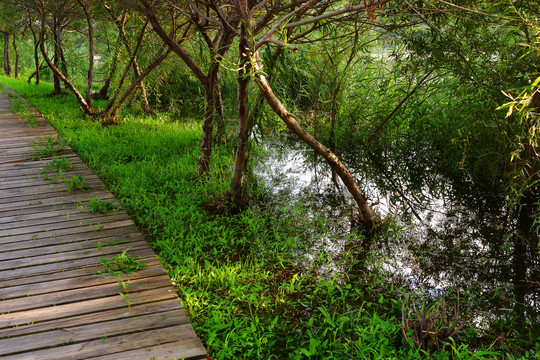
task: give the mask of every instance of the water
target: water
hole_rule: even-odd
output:
[[[450,292],[468,294],[478,327],[511,315],[523,319],[531,324],[540,323],[540,276],[539,239],[534,229],[530,214],[538,210],[531,206],[525,207],[520,216],[511,215],[505,205],[507,200],[499,192],[480,189],[461,179],[452,179],[438,171],[427,159],[429,151],[403,153],[361,154],[357,151],[342,156],[381,218],[393,218],[396,225],[384,236],[377,237],[370,246],[370,254],[378,261],[370,266],[384,272],[388,280],[408,291],[435,297]],[[339,254],[345,252],[350,244],[351,224],[350,218],[354,208],[352,199],[340,181],[322,159],[314,154],[307,146],[290,137],[265,139],[254,168],[254,175],[265,185],[270,205],[275,207],[298,206],[309,207],[308,216],[323,218],[331,231],[318,233],[313,230],[313,250],[298,254],[306,266],[322,252],[329,254],[330,258],[339,259]],[[321,269],[331,276],[340,271],[339,260]]]

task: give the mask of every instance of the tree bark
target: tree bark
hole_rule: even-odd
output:
[[[215,109],[215,77],[213,78],[208,78],[204,85],[205,91],[205,105],[204,119],[202,128],[203,132],[197,170],[199,176],[208,173],[210,166],[210,161],[212,149],[212,143],[213,125]]]
[[[5,75],[10,76],[11,76],[11,70],[12,72],[11,65],[10,54],[9,50],[10,42],[10,33],[7,32],[3,32],[4,38],[4,46],[3,59],[4,65],[3,67]]]
[[[35,72],[29,76],[28,81],[28,83],[30,83],[33,76],[35,75],[36,77],[35,84],[38,85],[40,81],[40,70],[42,69],[39,63],[39,45],[40,41],[36,35],[36,34],[32,26],[33,25],[29,25],[30,29],[31,30],[34,42],[34,60]]]
[[[121,20],[114,20],[115,23],[118,28],[118,39],[122,41],[128,53],[131,54],[131,48],[126,32],[125,23],[126,25],[126,16],[124,12]],[[145,114],[152,115],[154,114],[154,111],[150,105],[148,101],[148,95],[146,90],[146,86],[144,86],[144,81],[141,81],[138,86],[141,93],[141,104]],[[133,74],[137,80],[141,75],[141,70],[138,63],[136,57],[133,61]],[[112,18],[114,19],[114,15],[111,8],[107,8]]]
[[[91,108],[92,104],[92,88],[93,84],[94,64],[94,43],[93,26],[90,11],[87,4],[82,0],[78,1],[84,12],[87,23],[88,28],[89,48],[89,65],[87,75],[86,101],[86,102]]]
[[[215,97],[216,123],[217,127],[216,132],[216,138],[222,141],[226,139],[225,119],[223,106],[222,95],[219,77],[219,72],[217,76],[215,92]]]
[[[249,126],[249,114],[248,91],[248,87],[250,79],[250,47],[247,29],[244,23],[241,24],[239,47],[240,66],[238,72],[238,110],[239,122],[238,139],[239,143],[237,148],[234,167],[231,182],[231,196],[233,200],[238,201],[242,199],[242,176],[247,164],[247,150]]]
[[[55,16],[53,16],[53,30],[54,52],[54,64],[53,64],[56,69],[59,69],[61,60],[60,57],[60,50],[61,28],[58,18]],[[53,79],[54,89],[53,94],[61,94],[61,85],[60,83],[61,79],[57,72],[53,71]],[[41,38],[41,45],[42,53],[44,52],[44,48],[43,44],[44,40],[44,35]],[[44,32],[44,30],[41,31]]]
[[[36,81],[35,83],[36,85],[39,84],[39,72],[44,69],[48,68],[48,65],[41,66],[40,67],[38,63],[38,70],[35,70],[33,73],[32,72],[28,78],[27,83],[31,83],[31,79],[35,76],[36,77]]]
[[[106,99],[108,98],[107,94],[113,77],[117,70],[120,61],[121,45],[121,34],[119,31],[117,38],[115,46],[115,50],[110,67],[108,76],[103,86],[99,92],[99,97],[102,99]]]
[[[358,188],[350,171],[345,167],[334,153],[319,142],[311,135],[305,131],[292,114],[287,110],[274,93],[262,71],[261,59],[256,51],[254,57],[257,68],[256,70],[257,84],[266,100],[274,112],[284,121],[288,128],[313,149],[317,153],[324,157],[328,163],[341,179],[353,197],[359,208],[359,222],[368,229],[375,227],[375,222],[372,211],[368,203],[366,198]]]
[[[15,53],[15,54],[14,75],[17,80],[19,76],[18,70],[19,60],[19,53],[18,48],[16,44],[16,38],[14,33],[12,43]]]
[[[62,80],[67,88],[69,88],[75,96],[81,106],[84,113],[91,116],[95,116],[96,114],[72,83],[68,79],[58,68],[51,60],[48,55],[45,48],[45,21],[46,17],[44,0],[41,0],[41,13],[40,40],[40,49],[44,58],[46,62],[58,79],[58,89],[55,82],[55,94],[57,90],[61,90],[59,85],[59,81]],[[56,27],[56,20],[54,22]],[[57,47],[55,46],[55,52]]]

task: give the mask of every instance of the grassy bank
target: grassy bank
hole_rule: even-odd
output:
[[[226,145],[216,148],[213,155],[211,176],[203,182],[196,176],[196,161],[201,133],[199,121],[190,118],[174,119],[165,114],[149,117],[126,113],[119,126],[104,127],[81,114],[74,98],[68,95],[51,97],[52,87],[46,83],[38,86],[0,76],[0,82],[15,90],[35,106],[88,165],[100,176],[140,228],[169,273],[196,330],[211,356],[216,359],[422,359],[428,357],[439,359],[475,358],[482,359],[504,357],[510,359],[519,357],[503,350],[493,351],[488,348],[469,349],[465,342],[450,342],[431,354],[409,347],[400,335],[401,313],[400,294],[376,274],[359,271],[343,273],[331,277],[319,275],[316,266],[302,266],[294,254],[297,248],[309,246],[310,229],[317,226],[325,228],[322,219],[307,219],[289,208],[278,213],[267,209],[262,202],[239,214],[208,212],[208,203],[220,201],[215,196],[227,191],[234,146]],[[326,262],[323,257],[316,265]]]

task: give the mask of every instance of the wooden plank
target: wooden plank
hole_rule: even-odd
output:
[[[0,217],[11,216],[16,216],[29,214],[33,214],[41,212],[58,211],[56,210],[76,209],[80,206],[88,203],[88,201],[95,197],[97,197],[102,200],[109,200],[111,201],[115,198],[108,191],[102,195],[93,194],[94,196],[89,196],[85,198],[81,197],[77,197],[73,203],[45,204],[35,204],[35,205],[17,209],[4,210],[0,207]]]
[[[121,213],[111,213],[109,216],[100,214],[93,216],[90,215],[85,218],[71,219],[64,217],[58,217],[56,221],[33,220],[24,222],[12,223],[13,226],[0,226],[0,238],[34,233],[39,232],[39,233],[53,231],[60,229],[65,229],[87,225],[101,225],[112,222],[119,221],[131,221],[129,217],[123,212]]]
[[[0,291],[0,297],[3,301],[20,297],[28,297],[61,291],[65,289],[76,289],[110,283],[118,283],[118,277],[105,274],[100,275],[92,274],[84,274],[86,275],[70,278],[63,278],[46,282],[20,285],[4,288]],[[129,280],[153,277],[166,275],[164,270],[157,261],[156,263],[149,265],[145,268],[129,274],[121,274],[120,278],[123,280]]]
[[[117,280],[116,281],[98,285],[60,291],[13,299],[7,299],[0,302],[0,308],[2,313],[11,313],[21,311],[55,306],[116,295],[123,291]],[[129,295],[142,290],[148,290],[170,286],[170,280],[166,274],[150,278],[136,279],[132,279],[129,283]]]
[[[74,253],[66,254],[53,254],[42,264],[31,266],[29,261],[25,261],[26,259],[9,260],[1,263],[3,270],[0,270],[0,281],[29,276],[41,273],[63,272],[70,269],[74,269],[82,267],[95,267],[102,271],[102,264],[99,257],[114,257],[126,249],[110,246],[101,249],[99,253],[82,250],[77,258]],[[127,252],[128,256],[141,257],[153,255],[152,250],[147,247],[142,248],[138,247],[133,247]],[[60,259],[65,258],[65,260]]]
[[[40,212],[41,213],[27,214],[15,215],[0,217],[0,229],[8,224],[12,223],[28,221],[39,219],[52,219],[58,217],[66,217],[70,219],[80,219],[90,214],[85,210],[80,209],[76,208],[69,208],[71,209],[56,210]],[[115,206],[120,206],[117,201],[111,201]],[[120,214],[125,211],[121,209],[115,211]],[[115,213],[112,211],[108,213]]]
[[[125,248],[140,245],[140,243],[146,241],[141,237],[134,239],[120,239],[115,237],[108,240],[105,240],[101,238],[91,241],[88,240],[47,246],[35,247],[11,251],[3,252],[0,257],[0,264],[4,261],[22,258],[27,259],[34,257],[39,258],[55,253],[62,253],[66,254],[73,251],[88,249],[98,249],[116,244],[122,244]],[[36,259],[36,264],[39,263],[40,259]]]
[[[93,213],[86,210],[78,209],[68,209],[70,210],[44,212],[40,214],[31,214],[15,216],[0,218],[0,230],[6,230],[26,226],[30,226],[48,223],[47,224],[59,222],[84,220],[86,221],[102,219],[122,216],[126,218],[129,216],[123,210],[119,209],[110,211],[106,214],[98,212]]]
[[[188,323],[187,317],[177,310],[174,309],[169,311],[161,313],[144,315],[110,321],[105,321],[95,324],[81,325],[42,333],[19,336],[15,339],[11,338],[0,340],[0,356],[10,355],[19,352],[21,348],[29,351],[61,346],[68,343],[75,343],[92,341],[125,334],[138,333],[143,329],[145,331],[163,328]]]
[[[77,243],[82,242],[89,242],[96,245],[99,240],[103,244],[118,242],[125,240],[137,240],[143,237],[135,226],[131,226],[129,227],[123,227],[105,230],[98,232],[93,231],[89,232],[70,234],[64,236],[30,239],[26,241],[21,241],[2,244],[0,247],[0,259],[5,260],[10,259],[9,254],[13,252],[52,246],[64,245],[68,246],[72,245],[76,246]]]
[[[133,222],[129,219],[123,220],[109,222],[105,222],[101,224],[80,224],[79,226],[75,227],[59,229],[54,229],[50,231],[38,231],[33,233],[1,237],[0,238],[0,244],[39,239],[47,237],[59,237],[63,235],[70,235],[82,232],[92,232],[90,231],[100,232],[104,230],[122,227],[128,227],[133,225]]]
[[[155,302],[143,303],[136,306],[132,305],[126,309],[125,305],[121,308],[109,310],[103,310],[93,313],[81,315],[77,315],[65,318],[31,323],[9,328],[0,329],[0,338],[12,337],[29,334],[33,334],[48,331],[85,324],[91,324],[109,320],[126,318],[153,313],[157,313],[173,309],[180,309],[179,302],[177,298],[171,298]]]
[[[184,324],[124,335],[90,341],[79,342],[75,344],[62,346],[51,349],[40,350],[29,353],[25,353],[7,356],[3,357],[3,360],[33,360],[37,359],[44,360],[81,360],[99,356],[108,355],[134,349],[147,347],[156,344],[164,344],[176,342],[178,338],[187,339],[196,339],[196,336],[190,324]],[[201,343],[196,340],[190,343],[192,345]],[[181,353],[176,358],[186,358]],[[202,350],[198,353],[196,358],[200,358]]]
[[[134,251],[138,249],[145,248],[147,244],[143,241],[124,242],[120,242],[116,245],[102,245],[91,244],[94,246],[68,251],[62,251],[61,246],[59,251],[48,253],[41,253],[41,249],[38,250],[34,249],[34,253],[27,257],[18,258],[0,261],[0,271],[10,270],[19,270],[22,268],[26,268],[40,265],[63,262],[76,259],[80,259],[94,256],[103,257],[110,254],[120,253],[128,247]]]
[[[88,358],[88,360],[168,360],[179,359],[194,360],[204,360],[208,359],[207,354],[198,350],[193,350],[201,347],[200,340],[194,338],[166,344],[127,351],[120,353]],[[178,357],[178,353],[183,356]]]
[[[20,201],[16,201],[2,205],[2,210],[0,210],[0,214],[10,210],[22,209],[26,209],[38,205],[41,207],[45,206],[64,205],[73,204],[79,201],[83,201],[91,199],[95,197],[103,198],[107,197],[109,193],[105,191],[101,191],[85,192],[78,191],[71,194],[48,198],[31,200]]]
[[[19,312],[0,314],[0,329],[4,329],[31,324],[38,324],[45,321],[50,321],[58,319],[63,319],[75,316],[89,314],[95,314],[103,311],[115,309],[122,309],[126,310],[127,306],[126,300],[121,296],[117,294],[112,296],[55,306]],[[165,292],[160,288],[136,292],[129,294],[131,307],[153,302],[157,302],[162,300],[177,299],[176,294],[167,287]]]
[[[102,265],[93,263],[91,266],[81,266],[72,268],[64,269],[64,271],[60,271],[45,273],[41,273],[37,272],[21,278],[13,278],[4,280],[0,280],[0,288],[8,289],[10,287],[28,284],[48,283],[49,282],[61,279],[69,279],[84,276],[95,275],[97,271],[102,270],[102,269],[98,267]],[[147,265],[148,266],[159,263],[154,254],[136,259],[138,261]]]

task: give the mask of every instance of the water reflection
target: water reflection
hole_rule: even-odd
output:
[[[480,319],[494,321],[507,318],[520,319],[530,325],[540,323],[540,281],[539,238],[534,230],[531,215],[538,210],[532,205],[524,206],[519,216],[511,216],[505,206],[506,199],[499,194],[476,188],[473,184],[445,176],[428,161],[420,161],[430,156],[428,150],[404,153],[372,152],[358,150],[342,156],[358,180],[360,186],[374,204],[381,217],[394,217],[398,226],[386,236],[378,238],[369,250],[384,259],[382,266],[392,281],[411,291],[434,295],[443,294],[451,289],[458,289],[463,293],[475,294],[473,302]],[[328,253],[339,254],[347,244],[346,235],[350,233],[350,217],[352,210],[352,199],[328,166],[306,146],[289,137],[266,140],[254,168],[255,176],[266,185],[271,205],[277,208],[291,204],[309,206],[331,223],[333,233],[320,235],[318,246]],[[308,251],[304,255],[314,256]]]

